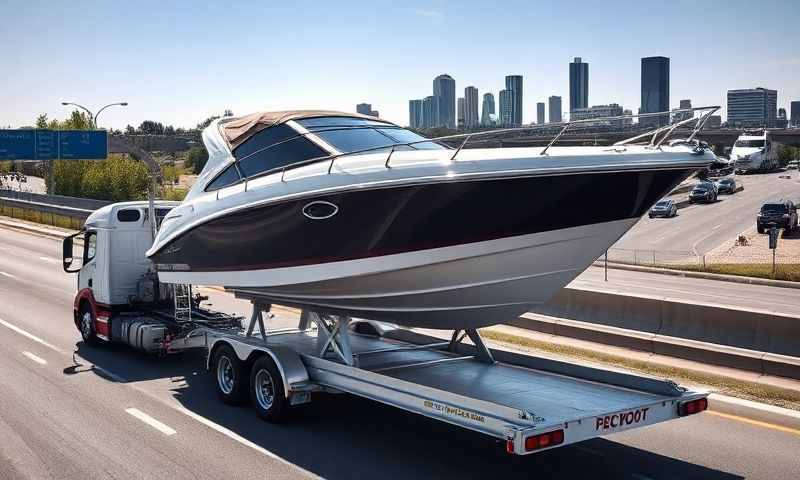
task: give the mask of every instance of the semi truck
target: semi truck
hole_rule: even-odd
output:
[[[777,147],[773,144],[772,137],[768,130],[759,131],[746,132],[739,136],[733,146],[730,156],[731,161],[733,162],[737,173],[758,172],[772,170],[778,166]]]
[[[359,396],[498,438],[510,454],[531,454],[597,437],[699,413],[708,408],[707,392],[683,388],[672,381],[487,347],[478,330],[458,330],[443,338],[381,322],[339,316],[323,311],[301,311],[295,328],[276,328],[270,323],[272,306],[263,299],[230,287],[227,291],[253,305],[249,319],[203,307],[205,298],[194,292],[194,286],[163,284],[145,256],[158,225],[175,202],[122,202],[101,208],[90,215],[81,231],[63,240],[63,269],[78,274],[73,320],[85,344],[101,346],[105,342],[120,342],[152,355],[166,355],[191,348],[206,351],[206,369],[215,379],[217,394],[226,405],[249,403],[260,417],[269,422],[284,422],[290,409],[311,402],[317,392],[344,393]]]

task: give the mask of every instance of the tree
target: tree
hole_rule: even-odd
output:
[[[175,128],[171,125],[169,125],[164,128],[164,135],[172,136],[175,135]]]
[[[195,174],[199,174],[203,169],[208,159],[208,154],[205,148],[196,146],[189,150],[186,161],[184,162],[184,166]]]
[[[797,157],[798,153],[796,148],[786,145],[781,145],[778,150],[777,154],[778,156],[778,160],[781,166],[786,166],[789,161],[793,160]]]
[[[209,126],[211,122],[221,117],[218,116],[210,116],[200,123],[196,125],[198,130],[202,130]]]
[[[127,125],[125,129],[125,133],[128,135],[134,135],[136,132],[135,128],[133,126],[129,125]]]
[[[38,116],[37,115],[36,124],[36,128],[40,129],[44,129],[48,128],[48,125],[47,114],[45,113]]]

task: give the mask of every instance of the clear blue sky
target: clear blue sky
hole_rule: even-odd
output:
[[[568,106],[568,63],[577,55],[590,64],[589,105],[616,102],[636,112],[640,101],[640,57],[658,55],[671,57],[671,104],[676,107],[680,98],[690,98],[694,104],[724,104],[726,89],[762,86],[778,90],[778,105],[788,108],[790,100],[800,100],[800,48],[797,34],[800,23],[800,0],[772,1],[508,1],[504,2],[428,0],[387,1],[229,2],[150,1],[116,2],[4,0],[0,6],[0,43],[2,47],[2,79],[0,83],[0,125],[16,127],[32,123],[39,112],[62,118],[67,113],[60,101],[74,101],[94,108],[120,99],[131,103],[128,108],[112,108],[103,113],[100,125],[118,128],[150,119],[187,127],[229,107],[238,115],[258,110],[297,108],[330,108],[354,111],[356,102],[369,102],[386,118],[406,125],[409,99],[430,95],[434,76],[445,72],[454,76],[459,97],[467,85],[475,85],[481,94],[501,90],[506,73],[524,75],[524,121],[534,120],[536,102],[558,94]]]

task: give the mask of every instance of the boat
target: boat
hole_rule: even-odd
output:
[[[209,153],[207,164],[183,202],[167,214],[148,253],[163,283],[221,286],[242,295],[329,314],[384,321],[403,326],[445,329],[475,328],[505,322],[550,299],[605,252],[659,200],[690,175],[714,162],[714,154],[694,139],[698,126],[688,139],[665,142],[674,127],[656,129],[642,144],[620,142],[612,146],[555,146],[561,134],[580,121],[554,125],[562,129],[547,146],[516,148],[469,148],[468,143],[486,134],[478,133],[429,139],[387,121],[367,116],[331,111],[282,111],[219,119],[203,131],[203,141]]]

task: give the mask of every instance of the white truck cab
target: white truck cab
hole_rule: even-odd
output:
[[[753,171],[760,171],[769,170],[777,166],[777,150],[773,144],[770,132],[765,130],[761,132],[746,132],[738,137],[734,144],[730,155],[730,159],[734,164],[737,172],[743,173]]]
[[[66,272],[77,272],[77,292],[74,304],[75,322],[85,339],[98,337],[104,340],[110,340],[109,319],[115,310],[122,310],[145,297],[152,296],[153,292],[143,292],[143,281],[151,269],[145,253],[152,243],[152,229],[148,213],[148,203],[144,201],[111,204],[95,211],[88,217],[82,230],[63,241],[63,265]],[[71,267],[74,259],[73,242],[76,236],[83,239],[83,248],[80,267]],[[168,211],[176,206],[177,202],[157,201],[156,205],[156,220],[160,221]]]

